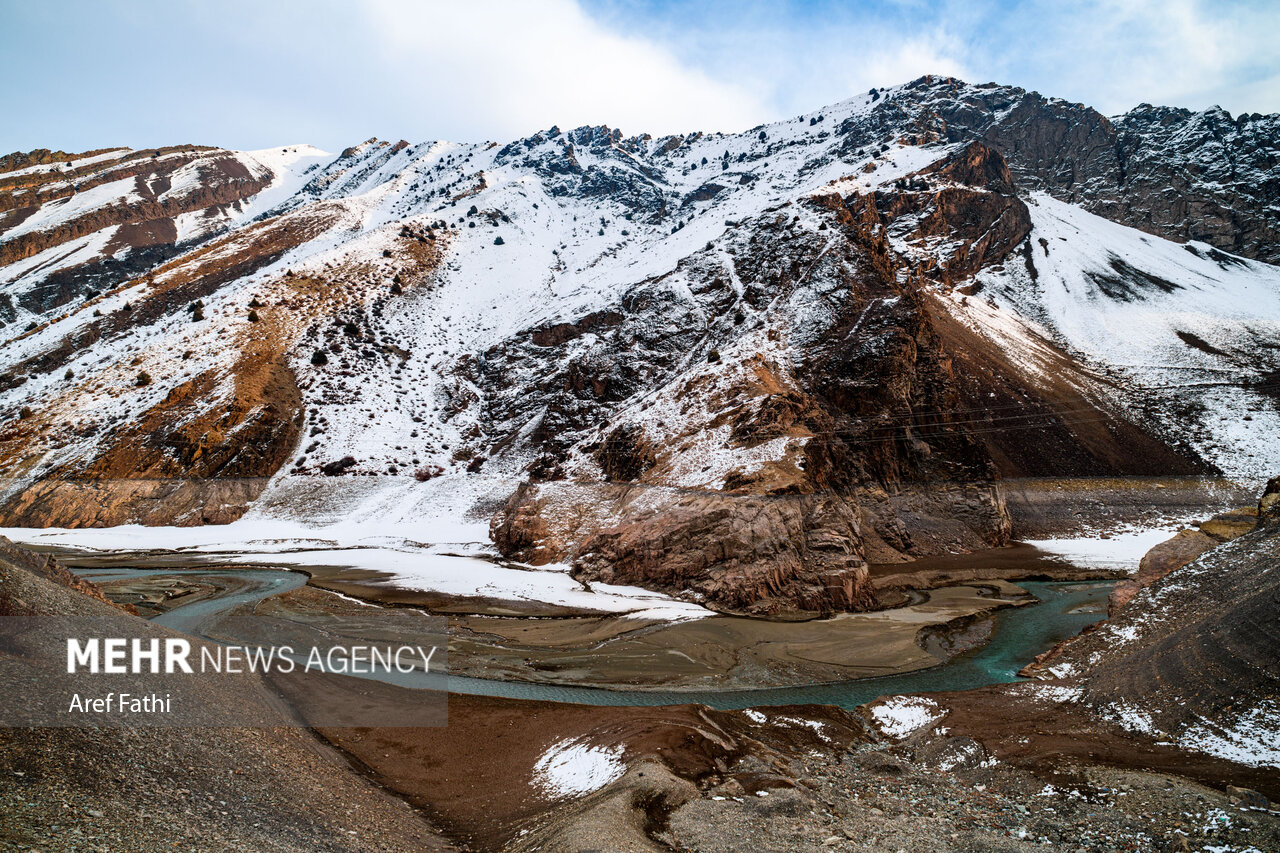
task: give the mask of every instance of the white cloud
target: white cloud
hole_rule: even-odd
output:
[[[409,106],[466,114],[480,112],[475,118],[494,135],[521,136],[556,123],[564,127],[606,123],[630,133],[649,132],[659,134],[698,130],[739,130],[758,122],[767,111],[761,100],[746,87],[720,79],[678,60],[671,52],[648,40],[611,31],[587,16],[574,0],[541,0],[535,3],[507,0],[423,5],[389,0],[372,0],[364,7],[385,45],[401,99]]]
[[[840,77],[845,83],[846,92],[841,98],[862,92],[873,86],[897,85],[927,74],[972,78],[972,73],[960,47],[944,36],[935,35],[880,41],[877,47],[853,57],[832,60],[832,64],[841,63],[846,67]],[[819,104],[811,104],[807,109],[811,109]]]
[[[1274,4],[1206,3],[1199,0],[1093,0],[1087,3],[1065,4],[1040,0],[998,21],[980,47],[981,63],[998,69],[997,74],[1010,82],[1087,103],[1106,113],[1119,113],[1143,102],[1202,109],[1217,103],[1234,112],[1280,110],[1280,89],[1264,89],[1264,81],[1275,78],[1274,34],[1280,26],[1280,7]]]
[[[629,134],[737,130],[821,108],[876,86],[894,85],[928,73],[1010,83],[1120,113],[1143,101],[1202,109],[1217,103],[1234,112],[1280,112],[1280,56],[1272,43],[1280,25],[1280,4],[1272,0],[1025,0],[883,0],[879,2],[728,0],[653,5],[624,0],[466,0],[427,3],[404,0],[234,0],[213,4],[142,0],[127,4],[77,4],[74,13],[53,1],[15,6],[0,34],[0,70],[13,80],[11,112],[22,119],[0,128],[7,150],[49,146],[80,150],[110,144],[153,145],[184,141],[252,148],[305,140],[335,150],[373,135],[406,139],[509,140],[552,125],[610,124]],[[187,69],[190,73],[154,74],[154,68]],[[66,60],[51,66],[44,60],[52,51]]]

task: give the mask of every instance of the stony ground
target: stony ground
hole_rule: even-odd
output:
[[[1280,810],[1264,811],[1216,790],[1168,775],[1094,767],[1060,770],[1051,782],[987,757],[974,741],[952,738],[929,743],[915,761],[903,756],[911,750],[879,744],[856,745],[833,759],[818,757],[797,761],[794,787],[748,788],[731,779],[674,811],[661,838],[677,850],[719,853],[730,851],[859,851],[863,853],[922,853],[1047,850],[1098,853],[1118,851],[1280,851]]]
[[[413,809],[364,780],[333,753],[326,753],[306,730],[202,729],[155,730],[53,729],[0,729],[0,851],[158,851],[187,850],[262,853],[273,851],[408,851],[449,849]]]

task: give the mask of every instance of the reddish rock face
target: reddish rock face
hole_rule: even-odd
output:
[[[1180,568],[1187,565],[1221,544],[1237,539],[1255,530],[1264,514],[1253,507],[1246,507],[1217,515],[1198,524],[1198,530],[1188,529],[1181,530],[1172,538],[1153,547],[1141,559],[1138,572],[1130,579],[1117,585],[1110,596],[1109,611],[1113,615],[1126,606],[1138,592]],[[1276,486],[1276,492],[1280,492],[1280,477],[1267,487]],[[1263,494],[1263,501],[1273,492],[1269,491]]]
[[[643,488],[578,491],[573,484],[552,483],[519,491],[494,522],[495,540],[517,557],[544,562],[569,559],[575,579],[658,589],[721,611],[770,616],[862,609],[873,604],[855,506],[835,495],[740,495]],[[613,497],[610,516],[563,537],[558,534],[554,512],[566,502],[606,501]]]
[[[822,613],[862,608],[872,603],[855,512],[843,499],[832,496],[763,497],[698,495],[678,499],[656,511],[625,512],[617,525],[600,530],[582,544],[573,562],[576,579],[628,585],[642,580],[644,585],[702,601],[714,609],[763,615],[809,611]]]
[[[229,365],[185,376],[173,385],[173,376],[156,376],[169,390],[119,425],[67,418],[52,408],[0,427],[0,467],[26,484],[5,494],[0,512],[10,525],[76,527],[130,524],[175,525],[223,524],[239,519],[300,444],[304,399],[292,363],[296,341],[312,318],[341,309],[363,295],[355,289],[330,287],[312,278],[284,274],[275,281],[278,297],[255,308],[256,323],[240,320],[224,330],[220,344],[235,356]],[[169,321],[177,314],[196,329],[213,321],[195,318],[190,306],[217,293],[221,286],[261,270],[332,225],[334,218],[323,209],[255,224],[148,274],[145,294],[126,310],[96,317],[52,347],[12,366],[0,376],[0,387],[23,382],[25,375],[58,371],[86,347]],[[407,286],[431,269],[439,258],[436,243],[399,238],[395,263]],[[32,474],[41,442],[73,439],[78,436],[98,437],[93,452]]]
[[[232,156],[209,149],[194,147],[135,152],[122,157],[118,163],[106,168],[84,167],[0,178],[0,235],[19,224],[45,205],[54,205],[105,184],[133,179],[133,189],[125,201],[105,205],[51,227],[23,233],[0,242],[0,266],[11,264],[51,248],[109,228],[116,228],[101,256],[121,255],[123,260],[106,268],[95,259],[59,270],[37,295],[28,296],[26,307],[40,312],[66,304],[85,291],[107,282],[114,283],[175,253],[178,240],[175,218],[200,211],[213,215],[253,197],[271,183],[271,174],[255,176]],[[173,174],[184,168],[196,168],[200,181],[182,192],[170,194]]]

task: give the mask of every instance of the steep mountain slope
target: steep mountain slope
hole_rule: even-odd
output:
[[[722,609],[769,613],[857,608],[873,602],[864,562],[1004,543],[1011,527],[998,486],[1000,476],[1222,473],[1255,478],[1280,465],[1275,398],[1280,361],[1280,272],[1275,266],[1276,119],[1140,109],[1112,122],[1085,108],[1007,87],[925,78],[745,133],[626,138],[610,128],[551,129],[505,145],[366,141],[333,158],[303,147],[245,154],[204,148],[69,156],[40,152],[12,159],[0,244],[5,317],[0,442],[7,524],[223,523],[251,510],[322,524],[364,519],[416,540],[493,515],[492,538],[502,554],[532,563],[565,562],[579,579],[650,586]]]
[[[1273,664],[1280,642],[1273,615],[1279,591],[1276,556],[1280,551],[1280,477],[1270,481],[1258,506],[1256,528],[1138,589],[1132,599],[1095,630],[1066,642],[1033,668],[1039,677],[1078,679],[1082,701],[1095,713],[1132,731],[1179,743],[1184,747],[1253,766],[1280,767],[1280,738],[1275,725],[1280,677]]]

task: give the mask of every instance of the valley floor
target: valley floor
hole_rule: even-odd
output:
[[[0,729],[0,844],[14,850],[160,850],[175,843],[204,850],[468,850],[894,851],[1152,850],[1262,853],[1280,848],[1280,783],[1280,770],[1265,761],[1252,766],[1173,744],[1086,710],[1074,682],[1051,681],[882,699],[852,710],[816,705],[714,710],[704,705],[586,705],[452,694],[446,729],[375,728],[134,730]],[[1022,545],[999,553],[875,567],[875,583],[910,600],[898,609],[813,622],[766,622],[718,616],[662,622],[651,615],[585,613],[562,604],[523,614],[508,601],[397,589],[385,579],[338,565],[314,572],[311,585],[237,609],[219,630],[245,630],[249,617],[338,624],[374,604],[411,616],[414,604],[451,613],[451,671],[506,678],[633,687],[639,678],[723,689],[867,667],[873,647],[898,649],[878,664],[903,669],[938,661],[939,647],[920,642],[920,628],[971,624],[996,606],[1021,603],[1013,578],[1129,574],[1150,540],[1166,539],[1177,511],[1126,513],[1116,505],[1146,506],[1107,485],[1104,500],[1075,500],[1083,540],[1058,521],[1038,527],[1040,551]],[[137,619],[39,577],[29,552],[10,547],[0,565],[4,591],[35,613],[72,610],[101,628]],[[116,585],[111,594],[151,615],[219,594],[216,583],[136,579]],[[943,637],[943,657],[987,638],[960,630]],[[173,565],[173,554],[133,552],[131,565]],[[80,551],[75,560],[100,566],[119,557]],[[219,559],[214,554],[186,551],[187,567]],[[40,547],[67,547],[69,537],[54,532]],[[0,658],[14,663],[22,650],[7,644]],[[245,565],[275,563],[263,552]],[[1043,518],[1072,517],[1050,507]]]

